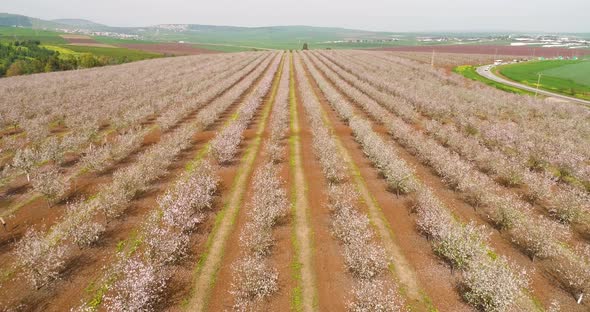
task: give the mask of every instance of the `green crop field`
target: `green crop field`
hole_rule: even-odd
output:
[[[194,47],[205,49],[216,51],[225,52],[229,53],[232,52],[238,52],[251,51],[255,49],[231,45],[224,45],[206,44],[202,43],[204,44],[193,44]]]
[[[14,27],[0,26],[0,42],[26,41],[27,40],[37,40],[45,44],[49,44],[53,45],[58,44],[65,44],[67,43],[64,39],[60,37],[60,33],[56,32],[28,28]]]
[[[570,80],[578,84],[590,86],[590,61],[587,61],[578,63],[566,65],[542,71],[543,75],[554,77],[557,77]]]
[[[161,54],[153,53],[137,50],[122,48],[95,47],[91,46],[81,46],[69,45],[65,47],[65,48],[78,53],[90,53],[96,56],[103,56],[120,58],[125,57],[130,61],[134,61],[153,58],[161,57]]]
[[[590,99],[590,61],[584,60],[552,60],[548,61],[542,61],[505,65],[498,68],[498,72],[502,75],[512,80],[534,87],[536,87],[539,74],[541,74],[541,81],[539,87],[546,90],[570,96],[573,96],[584,99]]]

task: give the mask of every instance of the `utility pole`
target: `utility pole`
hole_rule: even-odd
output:
[[[537,97],[539,89],[541,77],[542,75],[542,73],[538,73],[538,77],[537,86],[535,94],[535,98]]]
[[[434,60],[435,56],[435,52],[433,49],[431,59],[431,66],[434,67]]]

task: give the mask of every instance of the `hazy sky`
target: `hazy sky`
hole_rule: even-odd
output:
[[[491,30],[550,31],[590,32],[590,0],[410,0],[403,1],[385,0],[182,0],[0,0],[0,11],[16,13],[45,19],[68,18],[83,18],[114,26],[144,26],[165,23],[184,23],[247,26],[291,25],[333,26],[372,30],[397,31],[440,31],[455,30],[468,31]]]

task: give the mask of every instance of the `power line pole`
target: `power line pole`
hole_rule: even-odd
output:
[[[539,89],[541,77],[542,75],[542,73],[538,73],[538,77],[537,86],[535,94],[535,98],[537,97]]]
[[[431,66],[434,67],[434,60],[435,56],[435,52],[433,49],[431,59]]]

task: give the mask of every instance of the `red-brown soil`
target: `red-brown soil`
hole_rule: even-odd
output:
[[[149,52],[162,54],[167,55],[192,55],[212,53],[219,53],[221,52],[196,47],[190,44],[176,43],[132,43],[128,44],[120,44],[116,46],[125,48],[139,50]]]
[[[114,48],[114,46],[112,45],[102,43],[98,42],[91,37],[90,36],[78,35],[62,35],[61,37],[67,41],[69,45],[85,46],[106,47]]]
[[[375,49],[375,50],[386,51],[428,52],[456,53],[469,54],[509,55],[527,57],[548,57],[565,56],[563,57],[580,56],[590,54],[590,50],[586,49],[575,49],[544,47],[516,46],[475,45],[438,45],[434,46],[405,46],[382,48]]]

